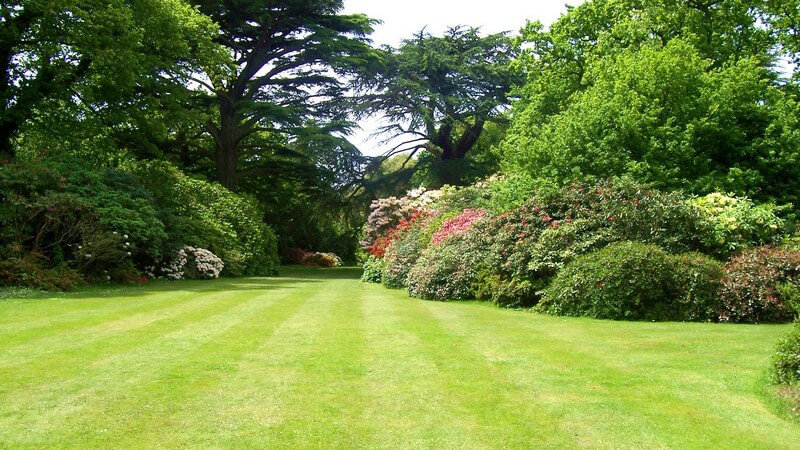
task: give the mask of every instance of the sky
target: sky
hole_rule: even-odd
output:
[[[396,46],[404,39],[425,27],[427,31],[435,35],[441,34],[447,27],[457,25],[467,25],[481,27],[482,31],[487,34],[505,31],[516,33],[528,20],[538,20],[548,26],[567,10],[565,4],[578,5],[581,0],[479,0],[345,0],[345,13],[363,13],[384,23],[377,25],[372,38],[376,45],[389,45]],[[374,156],[384,153],[392,145],[380,143],[381,138],[370,138],[382,122],[378,116],[359,121],[360,129],[348,138],[365,154]]]

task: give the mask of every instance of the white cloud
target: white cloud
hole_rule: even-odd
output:
[[[555,21],[566,9],[565,0],[542,0],[536,1],[506,0],[345,0],[345,13],[363,13],[384,23],[377,25],[372,38],[376,45],[398,45],[402,40],[410,37],[424,27],[433,34],[439,34],[449,26],[464,25],[481,27],[483,33],[494,33],[504,31],[516,32],[529,20],[538,20],[547,25]],[[380,118],[373,117],[363,120],[359,123],[362,129],[349,138],[364,153],[370,155],[378,155],[388,150],[375,139],[369,137],[381,124]],[[574,6],[582,2],[578,0],[566,2]]]

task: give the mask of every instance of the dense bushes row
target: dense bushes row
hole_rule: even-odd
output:
[[[372,239],[365,280],[382,281],[389,287],[406,287],[412,296],[439,300],[482,298],[507,307],[534,307],[546,313],[617,319],[656,320],[703,320],[756,322],[791,320],[800,274],[800,252],[773,246],[788,233],[790,221],[781,217],[785,210],[768,204],[756,205],[748,200],[717,194],[696,198],[663,192],[629,181],[602,182],[594,185],[577,184],[558,190],[529,187],[516,190],[529,193],[523,202],[518,195],[503,208],[497,200],[499,192],[507,193],[508,180],[494,180],[461,190],[446,189],[428,197],[436,199],[423,208],[415,207],[410,199],[394,199],[392,205],[403,213],[394,215],[398,218],[380,223],[385,234]]]
[[[207,277],[221,273],[229,276],[273,274],[278,265],[275,234],[261,221],[261,214],[252,199],[234,194],[218,185],[191,178],[165,162],[132,164],[115,170],[97,169],[82,161],[50,159],[0,167],[0,255],[0,284],[25,286],[49,289],[66,289],[86,281],[136,281],[143,275],[175,278],[178,272],[188,276]],[[183,270],[188,258],[190,270]]]

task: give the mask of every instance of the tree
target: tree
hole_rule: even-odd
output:
[[[409,159],[422,150],[429,152],[445,163],[457,164],[464,160],[481,136],[487,123],[501,123],[507,120],[503,112],[510,103],[509,92],[520,76],[510,65],[517,53],[510,37],[503,33],[481,36],[477,28],[455,27],[450,29],[441,37],[435,37],[423,30],[397,48],[385,47],[386,69],[372,77],[361,80],[360,87],[367,92],[359,113],[363,115],[381,114],[391,123],[379,131],[401,142],[384,155],[384,159],[403,152],[410,152]],[[446,184],[461,184],[458,171],[444,170]]]
[[[375,21],[363,15],[340,15],[344,3],[340,0],[260,0],[245,2],[222,0],[195,0],[200,10],[217,22],[221,30],[217,40],[229,50],[232,61],[230,69],[218,76],[211,74],[197,81],[207,89],[218,113],[215,119],[206,124],[215,144],[215,161],[218,181],[230,189],[237,189],[239,177],[275,173],[268,160],[262,158],[262,164],[242,169],[243,163],[275,150],[269,146],[245,144],[258,133],[266,131],[290,137],[302,134],[302,129],[310,120],[337,122],[345,131],[348,124],[339,120],[344,116],[341,106],[347,89],[341,78],[356,73],[377,62],[377,55],[369,45],[368,36]]]
[[[701,193],[717,190],[781,202],[798,202],[800,145],[794,127],[800,117],[795,94],[780,84],[774,69],[774,35],[759,22],[759,12],[752,3],[733,0],[680,2],[669,0],[595,0],[573,9],[545,32],[539,24],[531,24],[523,34],[529,44],[519,63],[529,78],[521,92],[522,100],[512,109],[513,123],[501,147],[506,169],[565,184],[578,180],[628,176],[665,188]]]
[[[39,114],[55,108],[72,108],[73,115],[87,121],[113,108],[121,108],[137,102],[151,93],[169,90],[164,86],[182,86],[189,73],[196,69],[198,58],[211,57],[216,48],[212,41],[215,29],[213,23],[181,0],[67,0],[0,0],[0,121],[0,152],[12,158],[15,154],[14,142],[23,126]]]
[[[800,68],[800,0],[766,0],[764,7],[764,20],[775,33],[778,41],[781,46],[784,53],[794,65],[795,75],[798,75],[798,68]]]

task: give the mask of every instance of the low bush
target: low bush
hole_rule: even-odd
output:
[[[48,260],[44,256],[31,253],[21,257],[8,259],[0,262],[0,286],[12,286],[52,291],[59,290],[70,290],[85,283],[83,277],[77,270],[70,268],[63,264],[52,268],[47,268]]]
[[[384,266],[382,274],[383,283],[388,287],[393,288],[401,288],[406,287],[407,279],[409,272],[418,259],[423,249],[421,242],[421,226],[413,226],[392,235],[394,238],[386,249],[384,256]]]
[[[476,291],[478,278],[484,267],[485,253],[488,247],[488,241],[479,224],[469,231],[451,236],[438,245],[432,245],[424,250],[407,275],[407,284],[409,295],[416,297],[434,300],[459,300],[475,298],[479,295]]]
[[[721,293],[725,272],[722,265],[717,261],[705,255],[698,253],[686,253],[679,255],[673,256],[673,261],[676,267],[676,282],[680,293],[675,299],[679,304],[678,310],[682,312],[679,320],[694,321],[719,321],[720,314],[724,307],[721,297]]]
[[[745,248],[762,245],[772,242],[784,232],[785,222],[778,216],[786,207],[777,207],[772,204],[755,205],[752,201],[746,198],[738,198],[718,193],[712,193],[702,197],[693,199],[689,202],[700,211],[705,223],[712,232],[705,236],[707,240],[706,245],[710,248],[716,249],[717,253],[723,256]]]
[[[797,299],[795,286],[800,282],[800,251],[776,248],[771,246],[765,246],[746,250],[733,257],[724,267],[726,274],[722,291],[722,297],[724,308],[721,314],[721,320],[735,322],[787,322],[796,314],[792,305]]]
[[[800,387],[800,323],[796,323],[790,334],[779,342],[776,353],[773,358],[771,368],[771,377],[776,384]]]
[[[301,248],[292,247],[283,250],[281,256],[283,262],[287,264],[293,264],[298,265],[302,264],[302,261],[312,253]]]
[[[277,273],[279,262],[277,251],[277,239],[271,228],[264,224],[261,212],[253,198],[233,193],[218,184],[187,176],[168,163],[161,161],[138,163],[129,169],[137,174],[153,194],[155,203],[164,211],[163,217],[169,233],[178,244],[208,249],[221,258],[226,266],[224,274],[230,276],[240,276],[245,275],[266,276]]]
[[[172,280],[187,279],[214,279],[219,277],[224,268],[224,262],[218,257],[208,250],[189,246],[185,246],[177,251],[174,256],[165,263],[160,266],[151,266],[146,269],[146,274],[151,278],[164,278]]]
[[[342,266],[342,260],[336,255],[332,253],[325,253],[317,252],[315,253],[311,253],[305,256],[302,260],[302,265],[313,267],[325,267],[330,268]]]
[[[382,273],[384,266],[384,260],[371,255],[363,262],[363,270],[361,278],[361,282],[374,283],[381,283],[382,279]]]
[[[696,255],[673,256],[654,245],[630,242],[619,242],[595,252],[581,256],[569,264],[554,278],[537,307],[539,311],[555,315],[587,316],[596,318],[622,320],[713,320],[715,313],[715,287],[720,284],[721,270],[711,259]]]

